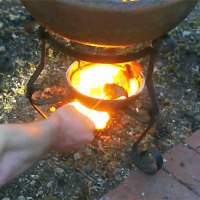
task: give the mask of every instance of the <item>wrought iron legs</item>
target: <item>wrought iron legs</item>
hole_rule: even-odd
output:
[[[150,57],[149,66],[146,80],[146,84],[149,96],[151,100],[151,103],[148,112],[150,118],[148,126],[134,145],[133,144],[132,151],[132,158],[135,165],[144,172],[148,174],[153,174],[157,172],[158,170],[162,168],[163,164],[163,159],[160,153],[157,149],[153,148],[148,149],[141,152],[139,150],[139,146],[138,148],[139,143],[143,140],[154,124],[158,118],[159,110],[158,104],[155,92],[153,85],[152,78],[156,53],[154,52]]]
[[[165,53],[173,50],[174,46],[175,46],[173,41],[172,38],[167,35],[165,35],[160,38],[152,42],[154,51],[150,52],[150,56],[149,65],[146,81],[146,84],[148,92],[151,102],[150,106],[148,110],[148,114],[150,119],[148,123],[148,126],[133,146],[132,149],[132,158],[134,163],[139,169],[148,174],[153,174],[157,172],[158,170],[162,168],[163,164],[163,160],[162,156],[158,150],[154,148],[152,148],[142,151],[139,150],[139,145],[148,133],[155,123],[158,117],[159,113],[159,108],[157,99],[155,91],[153,85],[153,81],[152,81],[154,65],[156,56],[158,52],[163,52]],[[134,114],[132,111],[132,117],[143,123],[146,123],[146,119],[136,113]],[[131,114],[130,110],[126,110],[126,113]]]

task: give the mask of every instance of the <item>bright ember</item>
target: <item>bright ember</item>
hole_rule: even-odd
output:
[[[98,99],[100,104],[102,100],[117,100],[126,98],[136,94],[139,90],[142,84],[141,67],[138,63],[134,62],[111,64],[89,63],[90,62],[81,61],[81,66],[78,66],[78,62],[74,63],[70,66],[76,69],[72,74],[70,78],[71,85],[82,94]],[[93,110],[87,108],[76,101],[77,102],[70,103],[75,106],[77,110],[86,115],[92,120],[93,120],[95,124],[97,129],[101,129],[106,127],[106,124],[109,119],[109,116],[107,112],[103,112],[95,111],[95,104]]]

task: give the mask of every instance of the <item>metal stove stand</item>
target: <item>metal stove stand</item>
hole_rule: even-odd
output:
[[[132,110],[128,107],[121,110],[142,123],[148,123],[148,126],[135,143],[132,148],[132,158],[134,163],[139,169],[148,174],[153,174],[163,167],[163,160],[162,156],[158,150],[154,148],[147,149],[140,151],[138,146],[148,133],[155,123],[158,117],[159,113],[159,109],[158,102],[154,88],[152,80],[155,60],[159,52],[166,52],[172,51],[174,47],[174,43],[171,37],[167,35],[161,37],[152,41],[152,47],[147,47],[137,52],[133,52],[122,55],[116,55],[112,54],[106,55],[93,55],[82,52],[77,51],[65,45],[53,38],[43,27],[39,27],[39,34],[42,41],[41,61],[34,73],[31,77],[27,85],[27,97],[34,108],[45,118],[47,118],[46,114],[37,106],[43,105],[65,101],[71,97],[64,95],[62,95],[45,99],[40,99],[34,100],[32,97],[35,91],[42,90],[44,89],[36,84],[36,80],[41,73],[45,66],[46,48],[46,42],[52,45],[52,47],[57,49],[66,55],[76,58],[78,61],[85,60],[90,62],[103,63],[121,63],[126,62],[133,61],[149,56],[149,63],[146,80],[146,85],[147,89],[151,102],[147,112],[149,116],[149,121],[141,115]]]

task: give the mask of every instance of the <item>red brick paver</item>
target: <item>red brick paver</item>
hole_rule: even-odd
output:
[[[199,200],[200,198],[191,191],[181,184],[175,180],[168,174],[162,170],[155,175],[147,175],[141,172],[133,172],[120,186],[113,190],[109,192],[106,196],[110,198],[110,200],[170,200],[174,199],[185,200]]]
[[[168,172],[172,174],[179,180],[187,186],[195,191],[200,195],[200,155],[198,154],[194,151],[190,149],[186,146],[182,144],[179,144],[168,151],[164,156],[164,157],[167,161],[164,166],[164,167]]]
[[[186,142],[191,148],[200,153],[200,130],[199,130],[195,132],[192,136],[185,140],[185,144]]]
[[[184,141],[189,145],[179,144],[175,146],[164,154],[164,158],[166,161],[164,164],[164,168],[154,175],[147,175],[139,171],[132,172],[128,178],[119,186],[113,190],[109,191],[101,200],[200,200],[200,155],[197,151],[200,143],[200,129],[192,136]]]

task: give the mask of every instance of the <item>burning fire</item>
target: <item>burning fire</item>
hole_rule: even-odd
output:
[[[138,92],[141,86],[142,82],[141,70],[142,70],[141,66],[137,62],[132,62],[116,64],[109,64],[91,63],[82,61],[80,67],[77,61],[72,64],[70,69],[76,69],[70,74],[69,76],[70,82],[73,87],[81,93],[94,98],[99,99],[99,103],[101,103],[101,100],[117,100],[126,98],[135,94]],[[95,111],[95,104],[92,110],[84,106],[77,101],[70,104],[74,105],[81,113],[87,116],[92,120],[93,120],[95,124],[97,129],[104,129],[109,119],[109,116],[107,112],[103,112]]]
[[[114,83],[124,88],[125,92],[126,90],[129,96],[133,95],[138,91],[140,86],[139,83],[138,78],[141,78],[141,72],[142,68],[141,67],[138,63],[134,62],[119,64],[108,64],[90,63],[84,62],[83,67],[82,67],[75,72],[71,78],[71,85],[82,94],[95,98],[102,99],[102,98],[107,99],[109,99],[109,95],[105,97],[106,93],[104,89],[105,88],[105,84],[112,84]],[[127,98],[123,95],[116,99],[120,99]],[[73,64],[78,66],[78,63]]]
[[[107,123],[109,119],[110,118],[108,113],[106,112],[102,112],[94,110],[92,110],[84,106],[80,103],[78,101],[70,103],[72,105],[80,112],[85,115],[93,121],[95,125],[96,129],[101,129],[105,128]]]

